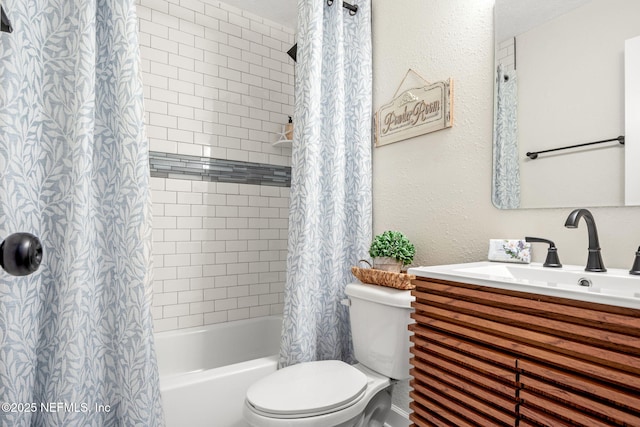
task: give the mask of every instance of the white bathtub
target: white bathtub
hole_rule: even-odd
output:
[[[242,409],[247,388],[254,382],[276,370],[281,327],[281,317],[271,316],[173,331],[156,333],[155,338],[160,376],[160,384],[167,427],[247,427],[242,417]]]

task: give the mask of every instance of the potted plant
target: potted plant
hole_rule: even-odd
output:
[[[412,263],[415,253],[415,247],[403,233],[396,231],[392,231],[388,230],[378,235],[374,238],[370,247],[369,254],[373,259],[375,268],[387,271],[397,272],[399,273],[404,265],[408,265]]]

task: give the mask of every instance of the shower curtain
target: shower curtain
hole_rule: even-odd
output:
[[[517,77],[515,71],[510,71],[508,75],[504,72],[502,64],[498,65],[496,85],[497,90],[496,107],[496,116],[494,133],[493,156],[493,174],[492,197],[494,206],[503,209],[511,209],[520,207],[520,186],[519,155],[517,135]]]
[[[371,168],[371,135],[372,79],[370,0],[358,2],[358,11],[354,16],[337,0],[331,5],[319,0],[298,0],[298,45],[295,88],[294,137],[288,243],[287,272],[280,360],[282,366],[313,360],[336,359],[353,362],[352,348],[347,307],[341,304],[346,284],[354,280],[349,268],[367,255],[372,233]]]
[[[152,334],[150,260],[151,230],[148,149],[143,123],[143,91],[140,78],[135,0],[4,0],[3,5],[13,24],[13,34],[0,33],[0,237],[23,230],[39,236],[44,246],[44,262],[35,274],[17,278],[0,271],[0,426],[162,426],[163,422]]]

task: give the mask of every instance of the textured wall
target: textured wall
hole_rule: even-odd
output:
[[[407,70],[413,68],[426,78],[434,81],[452,77],[455,81],[455,122],[454,127],[374,149],[374,233],[394,228],[405,232],[416,245],[416,265],[429,265],[486,260],[489,239],[530,235],[551,238],[557,243],[561,260],[565,264],[585,265],[587,254],[587,233],[584,223],[576,230],[565,229],[563,224],[571,209],[537,209],[502,211],[493,207],[490,198],[491,175],[493,98],[493,0],[401,0],[397,1],[373,0],[374,68],[374,109],[390,100]],[[608,267],[630,268],[634,253],[640,243],[640,208],[592,208],[598,227],[604,260]],[[546,251],[535,246],[533,254],[534,261],[543,261]]]
[[[374,109],[389,101],[408,68],[414,68],[427,79],[436,80],[452,77],[455,81],[455,124],[451,128],[374,149],[374,232],[395,228],[406,232],[417,245],[416,265],[428,265],[474,261],[486,259],[489,238],[514,237],[533,235],[554,239],[558,245],[561,259],[564,263],[581,265],[586,262],[587,233],[583,224],[576,230],[565,229],[563,224],[571,209],[534,209],[503,211],[494,208],[490,201],[493,100],[493,0],[457,0],[448,2],[407,0],[392,3],[374,0]],[[609,267],[630,268],[635,251],[640,243],[640,207],[622,207],[618,208],[592,208],[598,227],[604,260]],[[534,250],[534,261],[543,261],[546,252],[537,246]]]
[[[430,81],[454,78],[454,126],[450,128],[374,149],[374,229],[376,233],[392,227],[404,231],[417,246],[416,264],[435,264],[484,258],[489,236],[500,236],[492,231],[489,219],[496,211],[490,203],[493,65],[492,0],[450,2],[407,0],[390,3],[379,0],[374,2],[374,109],[390,100],[407,70],[411,68]],[[419,82],[418,78],[408,77],[406,87]]]

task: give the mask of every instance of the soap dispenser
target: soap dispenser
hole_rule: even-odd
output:
[[[285,126],[285,138],[288,140],[292,140],[293,138],[293,123],[292,118],[293,117],[289,116],[288,122]]]
[[[635,257],[633,265],[630,271],[629,270],[629,274],[634,275],[640,275],[640,247],[639,247],[635,254]]]

